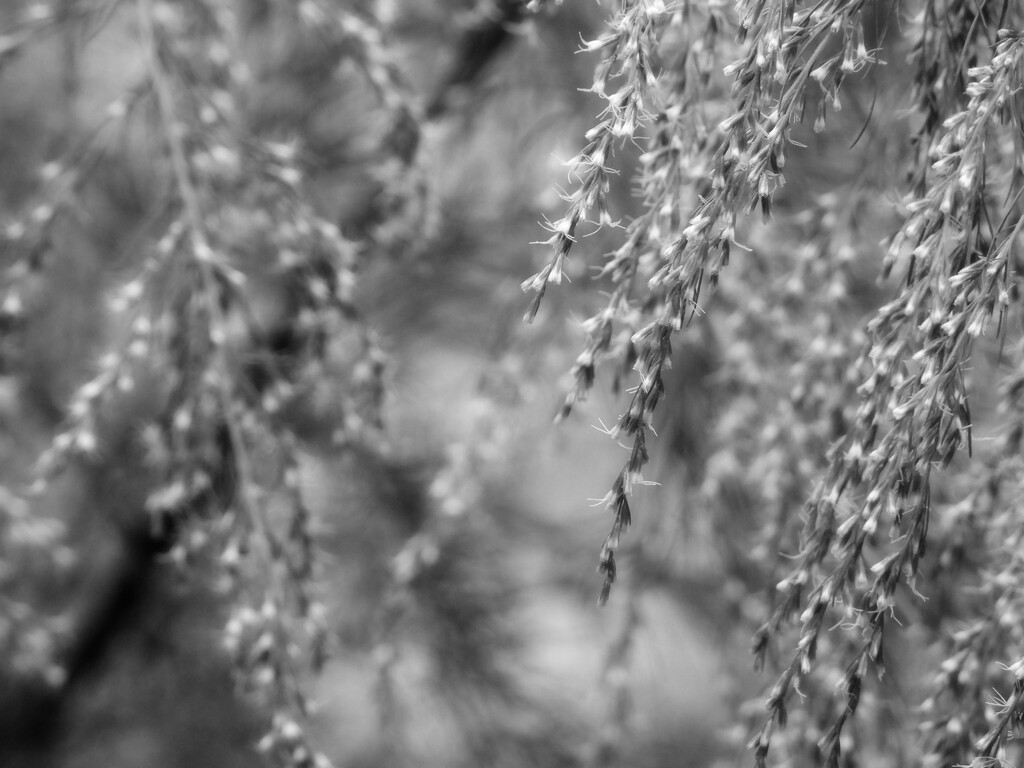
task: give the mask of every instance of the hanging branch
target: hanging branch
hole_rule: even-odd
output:
[[[972,69],[968,108],[946,120],[932,164],[933,176],[925,198],[908,203],[910,215],[888,249],[888,267],[905,259],[908,277],[898,297],[880,309],[868,326],[870,339],[858,366],[871,372],[860,388],[862,401],[848,435],[832,450],[829,469],[808,502],[799,567],[778,585],[778,604],[755,639],[755,655],[762,662],[771,636],[799,610],[800,636],[796,653],[768,697],[769,718],[753,742],[757,764],[764,765],[774,724],[785,723],[785,701],[799,677],[809,673],[815,661],[817,642],[829,608],[841,605],[844,619],[862,639],[861,651],[849,663],[841,685],[848,693],[848,705],[821,744],[828,765],[838,765],[841,731],[846,718],[856,710],[857,698],[869,662],[881,672],[883,628],[900,582],[913,590],[929,529],[931,471],[947,466],[962,445],[970,452],[972,423],[963,374],[974,343],[997,313],[1001,317],[1009,302],[1008,268],[1011,251],[1023,226],[1019,182],[1011,181],[1008,207],[994,229],[987,228],[987,151],[999,125],[1015,115],[1014,100],[1020,87],[1024,37],[1004,30],[989,65]],[[870,568],[864,564],[879,525],[891,524],[892,542],[882,545]],[[865,495],[843,507],[839,502],[861,488]],[[908,373],[903,361],[912,360],[917,369]]]
[[[784,182],[783,172],[791,128],[802,121],[812,86],[821,92],[814,130],[824,129],[826,103],[839,107],[838,93],[844,78],[875,61],[865,45],[861,21],[864,3],[832,0],[798,11],[793,3],[756,1],[740,4],[736,29],[745,53],[724,71],[731,80],[731,111],[709,132],[697,121],[696,136],[682,143],[683,153],[662,153],[661,165],[644,176],[657,180],[683,158],[695,166],[684,178],[708,178],[697,185],[696,203],[688,217],[677,216],[671,208],[665,232],[645,221],[630,229],[626,245],[612,256],[607,269],[615,285],[609,307],[583,324],[589,339],[573,370],[576,383],[561,413],[563,418],[593,383],[596,362],[611,346],[614,320],[622,321],[633,331],[626,349],[638,379],[627,408],[610,434],[629,439],[629,458],[602,502],[613,514],[612,528],[599,554],[599,571],[605,576],[599,602],[605,602],[616,576],[615,552],[631,520],[629,498],[635,485],[642,484],[654,411],[665,393],[664,378],[672,360],[671,336],[702,310],[699,301],[705,282],[714,288],[736,242],[737,217],[746,209],[771,216],[771,199]],[[581,183],[570,197],[568,212],[551,226],[554,257],[541,271],[523,283],[523,289],[535,293],[526,317],[532,319],[549,283],[559,283],[578,228],[596,208],[600,224],[611,223],[607,204],[610,170],[606,165],[615,139],[631,138],[649,119],[645,98],[659,104],[659,75],[655,68],[658,41],[677,13],[661,2],[624,2],[606,35],[586,48],[603,53],[592,91],[609,99],[602,122],[588,133],[588,147],[569,164]],[[698,54],[713,53],[723,16],[710,1],[703,12],[708,24]],[[641,264],[648,292],[631,297]],[[612,76],[625,82],[613,95],[606,92]],[[661,197],[656,186],[648,186],[655,200]],[[705,58],[698,72],[711,72]]]

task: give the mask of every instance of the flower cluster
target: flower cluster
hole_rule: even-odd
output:
[[[570,207],[562,217],[547,226],[552,235],[546,242],[554,249],[554,256],[540,271],[522,284],[523,290],[535,293],[525,317],[530,322],[535,317],[548,284],[561,284],[566,259],[577,235],[578,228],[596,211],[598,223],[605,226],[612,223],[607,201],[613,169],[609,166],[616,142],[632,138],[640,123],[647,120],[643,99],[656,80],[651,58],[656,36],[670,14],[662,0],[638,0],[624,3],[604,36],[585,45],[585,50],[600,52],[601,58],[591,90],[607,102],[599,123],[586,134],[587,144],[577,156],[566,163],[578,184],[575,190],[565,197]],[[622,86],[613,93],[607,92],[612,78],[623,80]]]
[[[937,566],[954,586],[967,580],[976,581],[971,598],[957,605],[957,610],[945,620],[950,626],[942,645],[942,658],[922,705],[927,766],[946,765],[974,752],[974,766],[1001,755],[1020,716],[1019,681],[1021,677],[1020,650],[1024,641],[1021,577],[1019,506],[1021,489],[1021,430],[1022,386],[1020,352],[1015,350],[1016,366],[1002,382],[998,412],[1001,433],[961,500],[938,513],[937,522],[944,534],[940,541]],[[1011,694],[1000,700],[999,691],[1010,684]],[[977,579],[976,572],[984,568],[992,578]],[[999,706],[989,703],[994,690]],[[980,558],[973,554],[980,548],[985,554]]]
[[[778,604],[755,640],[756,653],[763,658],[769,636],[792,615],[799,612],[799,648],[768,698],[770,718],[755,739],[755,755],[763,763],[774,724],[785,722],[785,700],[799,676],[808,674],[814,663],[817,644],[829,608],[841,605],[843,618],[861,639],[839,686],[847,692],[847,703],[820,745],[830,765],[839,761],[841,728],[857,706],[857,697],[869,663],[881,668],[883,628],[901,582],[914,589],[928,530],[932,470],[947,466],[962,445],[970,451],[972,423],[963,374],[974,340],[984,332],[995,312],[1003,312],[1008,304],[1007,259],[1021,222],[1009,210],[993,232],[988,226],[986,189],[981,183],[993,130],[1006,119],[1012,95],[1020,87],[1021,38],[1003,32],[990,65],[972,70],[967,109],[947,119],[934,153],[927,197],[908,203],[909,216],[889,247],[887,266],[904,261],[908,277],[898,297],[882,307],[868,325],[870,339],[858,365],[870,373],[860,387],[861,401],[852,426],[831,452],[829,469],[808,500],[799,567],[778,585]],[[888,546],[875,535],[880,525],[889,526],[893,536]],[[843,506],[855,489],[863,489],[863,496]]]
[[[589,47],[602,52],[593,90],[604,95],[610,74],[621,77],[626,83],[611,96],[602,121],[588,135],[588,147],[572,162],[581,183],[569,198],[569,212],[552,226],[553,260],[522,286],[536,294],[526,317],[531,318],[548,283],[558,281],[579,224],[596,207],[601,222],[611,221],[604,201],[609,181],[606,165],[613,139],[633,135],[653,110],[640,108],[646,97],[661,109],[640,176],[649,210],[627,229],[627,242],[610,257],[605,272],[614,285],[608,306],[583,324],[589,339],[573,370],[576,383],[562,412],[563,417],[594,382],[596,364],[611,350],[616,320],[629,328],[629,337],[619,344],[622,359],[637,372],[638,382],[629,405],[613,432],[631,439],[630,457],[605,500],[615,519],[600,555],[600,569],[605,575],[602,602],[615,578],[614,553],[630,520],[628,498],[649,458],[646,445],[653,412],[664,394],[664,376],[671,364],[671,337],[697,312],[704,284],[714,287],[735,246],[737,216],[748,208],[770,215],[772,197],[785,181],[782,173],[793,128],[803,119],[806,101],[820,90],[819,111],[823,117],[826,102],[839,107],[838,90],[845,77],[874,61],[866,48],[861,23],[862,3],[831,2],[800,10],[791,3],[741,3],[737,21],[731,23],[722,3],[709,0],[678,10],[659,3],[627,3],[610,26],[611,31]],[[740,57],[724,69],[732,84],[729,98],[709,99],[713,56],[737,50],[717,43],[721,32],[734,24],[741,44]],[[654,68],[659,56],[675,63],[662,74]],[[687,103],[699,104],[704,111],[688,114]],[[688,67],[694,68],[697,77],[687,78]],[[685,31],[667,35],[674,26]]]
[[[911,21],[918,27],[914,30],[915,41],[910,56],[914,74],[914,95],[918,112],[924,117],[912,140],[920,155],[912,178],[917,194],[923,194],[927,180],[927,155],[947,116],[963,108],[967,100],[966,88],[969,81],[968,70],[985,57],[986,37],[989,33],[987,25],[979,24],[974,10],[959,3],[942,0],[930,0],[922,4],[917,18]]]
[[[6,656],[9,684],[16,684],[25,680],[41,681],[48,686],[59,687],[67,674],[61,665],[60,642],[65,628],[61,617],[39,609],[31,594],[24,594],[26,573],[42,578],[59,578],[73,563],[74,553],[66,544],[64,528],[59,520],[33,514],[25,500],[4,488],[0,490],[0,647]]]

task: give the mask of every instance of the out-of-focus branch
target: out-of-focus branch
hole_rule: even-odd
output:
[[[426,112],[427,119],[437,119],[451,108],[451,98],[454,91],[472,85],[479,79],[486,68],[509,44],[515,33],[515,25],[523,21],[530,11],[527,0],[485,0],[477,10],[475,20],[466,27],[456,45],[454,58],[445,75],[429,100]]]

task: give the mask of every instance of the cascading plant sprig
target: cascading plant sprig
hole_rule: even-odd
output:
[[[1010,257],[1024,223],[1019,180],[1011,176],[1006,208],[998,217],[989,216],[992,177],[985,186],[988,152],[999,143],[998,127],[1009,120],[1021,84],[1024,35],[1003,29],[989,65],[971,69],[968,108],[946,119],[932,162],[932,175],[926,196],[907,204],[909,214],[888,248],[887,269],[900,262],[907,263],[907,278],[896,298],[879,309],[868,325],[869,340],[857,366],[869,372],[859,391],[862,399],[849,434],[831,450],[829,469],[808,501],[799,566],[777,586],[777,605],[755,639],[755,656],[763,662],[769,639],[794,613],[799,613],[800,635],[796,652],[768,697],[769,718],[752,742],[758,765],[764,765],[774,725],[785,721],[785,700],[800,676],[809,674],[814,664],[816,645],[827,614],[834,607],[862,640],[861,649],[849,663],[840,687],[847,691],[847,706],[841,707],[833,729],[820,744],[829,766],[839,763],[841,729],[858,705],[851,691],[859,690],[870,662],[880,673],[885,620],[903,583],[913,592],[929,529],[931,472],[948,465],[962,446],[970,451],[972,423],[964,375],[974,342],[1008,305]],[[875,533],[885,524],[892,528],[889,542],[879,542]]]
[[[649,459],[647,444],[654,412],[665,391],[664,378],[671,365],[671,337],[702,309],[699,301],[705,284],[714,287],[737,242],[736,228],[745,210],[759,210],[769,218],[773,196],[784,183],[783,170],[792,127],[801,122],[813,86],[822,92],[817,129],[822,128],[825,101],[839,108],[838,91],[845,77],[874,63],[874,55],[865,48],[862,18],[864,3],[832,0],[799,11],[793,2],[759,0],[740,5],[735,23],[743,53],[723,71],[731,83],[730,97],[710,129],[706,120],[680,121],[669,135],[674,149],[645,175],[648,197],[663,204],[654,218],[649,214],[627,229],[626,244],[610,256],[606,273],[615,283],[607,306],[583,324],[589,338],[573,369],[575,383],[559,415],[565,417],[574,403],[584,398],[595,377],[595,367],[612,349],[615,321],[623,322],[630,331],[622,355],[639,377],[628,406],[610,433],[630,439],[629,457],[602,503],[613,513],[613,526],[600,551],[599,570],[606,576],[599,601],[605,602],[616,574],[615,552],[631,519],[629,497],[635,485],[644,484],[643,469]],[[535,293],[526,317],[532,320],[548,283],[558,283],[579,224],[595,206],[607,218],[604,194],[608,186],[605,164],[612,139],[637,133],[633,106],[646,97],[656,105],[662,73],[652,71],[650,62],[658,60],[665,28],[676,10],[654,3],[625,3],[605,36],[592,46],[605,54],[597,68],[595,91],[604,94],[609,73],[625,51],[633,55],[619,67],[627,83],[612,96],[602,122],[587,134],[589,144],[573,163],[583,169],[567,215],[551,225],[554,258],[538,273],[523,283],[523,289]],[[692,196],[659,192],[662,176],[674,161],[692,166],[674,176],[695,186]],[[726,22],[721,3],[711,0],[701,5],[714,33],[707,37],[706,49]],[[684,198],[691,211],[679,210]],[[670,120],[680,117],[665,108]]]

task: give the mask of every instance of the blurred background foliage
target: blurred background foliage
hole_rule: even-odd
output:
[[[657,482],[632,498],[634,529],[622,545],[620,585],[599,611],[592,558],[606,527],[605,511],[592,508],[622,464],[623,448],[590,427],[615,423],[631,373],[609,362],[590,400],[552,428],[583,339],[579,321],[598,312],[609,283],[595,268],[622,243],[614,226],[580,234],[560,289],[549,291],[535,323],[525,326],[522,281],[547,260],[540,222],[563,215],[558,183],[603,106],[589,88],[597,58],[577,48],[601,33],[610,10],[597,3],[548,3],[536,17],[515,1],[365,0],[358,2],[17,0],[0,7],[0,215],[9,225],[0,246],[7,281],[0,309],[0,595],[0,764],[6,766],[208,766],[313,763],[259,682],[268,659],[240,655],[250,614],[236,612],[247,581],[261,586],[268,565],[223,542],[217,520],[239,495],[238,449],[213,417],[195,450],[213,452],[213,488],[186,513],[170,502],[165,468],[145,442],[165,419],[172,362],[155,353],[97,419],[88,444],[32,493],[38,458],[75,417],[73,402],[108,353],[136,342],[130,312],[111,300],[141,273],[180,208],[166,149],[168,127],[152,90],[144,7],[168,39],[194,46],[190,75],[196,94],[219,76],[200,21],[210,9],[229,9],[234,31],[228,65],[246,68],[233,118],[255,146],[299,147],[295,165],[312,209],[352,244],[341,322],[306,331],[307,295],[282,276],[277,234],[289,224],[246,178],[253,167],[186,134],[191,174],[207,179],[216,235],[235,249],[226,270],[243,274],[246,312],[234,372],[255,413],[280,378],[299,392],[268,421],[288,437],[315,557],[326,661],[296,675],[310,695],[309,740],[338,766],[682,766],[744,764],[767,680],[751,671],[749,641],[798,547],[801,507],[856,410],[859,379],[848,363],[863,343],[865,318],[895,290],[883,282],[881,240],[899,226],[896,190],[907,186],[907,141],[923,119],[907,110],[912,78],[907,42],[887,39],[888,3],[866,3],[864,31],[887,64],[850,77],[823,133],[798,124],[770,222],[740,221],[743,242],[705,309],[678,338],[646,475]],[[928,683],[922,670],[942,656],[946,629],[972,610],[959,587],[974,583],[983,534],[953,510],[970,485],[967,463],[958,459],[933,489],[938,556],[927,562],[930,601],[900,600],[908,628],[888,639],[891,675],[865,690],[853,739],[868,765],[906,765],[918,747],[907,719]],[[809,705],[790,714],[796,738],[778,747],[781,764],[815,765],[833,712],[835,673],[805,687]],[[995,373],[1017,363],[1015,345],[984,341],[971,371],[976,452],[995,431]],[[649,146],[623,141],[609,193],[612,220],[628,221],[644,210],[633,177]],[[724,4],[683,2],[658,62],[671,72],[690,35]],[[728,90],[716,73],[701,105],[709,122],[730,114]],[[179,294],[173,273],[146,299],[157,307]],[[843,654],[848,640],[825,634],[818,655]],[[270,518],[291,513],[267,480]],[[314,19],[345,18],[334,38]]]

